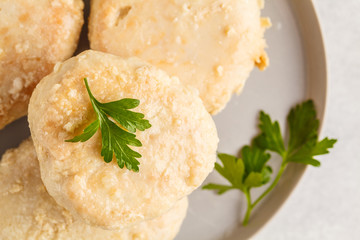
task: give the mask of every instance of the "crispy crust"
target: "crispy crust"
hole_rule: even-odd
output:
[[[164,72],[136,58],[126,60],[113,55],[92,51],[86,51],[76,57],[72,58],[57,66],[54,72],[42,80],[35,90],[31,98],[29,108],[29,122],[32,135],[40,162],[42,178],[49,193],[60,204],[89,223],[109,229],[119,229],[158,216],[168,210],[180,199],[189,194],[200,185],[213,168],[216,157],[218,139],[215,125],[211,117],[204,107],[195,89],[182,86],[177,78],[171,78]],[[144,146],[135,149],[143,156],[140,160],[140,173],[135,173],[118,167],[116,161],[106,164],[100,155],[101,137],[99,131],[89,141],[82,143],[65,143],[64,139],[69,139],[80,133],[94,118],[94,113],[83,83],[83,77],[88,77],[90,87],[95,97],[101,102],[115,101],[126,97],[139,99],[141,103],[135,110],[142,112],[153,126],[144,132],[137,132],[137,136]]]
[[[4,0],[0,2],[0,130],[7,124],[25,115],[26,116],[29,99],[34,88],[39,81],[46,75],[51,72],[56,62],[65,60],[71,56],[76,48],[83,20],[83,2],[79,0]]]
[[[0,239],[5,240],[17,239],[19,240],[26,239],[81,240],[111,240],[115,239],[126,240],[155,240],[160,239],[169,240],[174,238],[177,233],[186,214],[187,207],[188,203],[186,197],[176,204],[174,208],[164,215],[153,220],[144,222],[130,228],[119,231],[111,231],[89,226],[84,223],[73,218],[67,210],[56,204],[52,197],[48,194],[41,180],[39,166],[32,140],[28,139],[21,144],[18,148],[9,150],[3,155],[0,165],[0,210],[1,214],[0,223]]]
[[[270,21],[260,17],[260,10],[263,5],[263,0],[210,0],[196,1],[182,0],[178,1],[158,0],[128,0],[124,1],[112,0],[92,0],[89,28],[89,36],[91,48],[125,57],[137,56],[162,69],[172,75],[178,76],[182,82],[198,89],[201,97],[207,109],[211,114],[215,114],[224,108],[233,93],[241,91],[249,74],[255,65],[263,70],[268,64],[268,59],[264,49],[266,45],[264,38],[264,30],[270,25]]]

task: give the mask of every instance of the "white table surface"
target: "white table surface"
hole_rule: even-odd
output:
[[[360,19],[359,15],[360,9],[360,0],[314,0],[315,5],[322,28],[326,47],[327,55],[329,79],[327,112],[322,135],[331,137],[339,140],[331,154],[321,158],[323,165],[319,168],[309,167],[298,186],[285,204],[275,216],[253,239],[275,240],[288,239],[294,240],[299,239],[328,239],[345,240],[360,239]]]
[[[288,200],[274,217],[253,239],[258,240],[314,240],[354,240],[360,240],[360,15],[360,0],[314,0],[323,32],[327,53],[329,80],[327,114],[322,135],[340,139],[330,154],[320,158],[322,163],[320,168],[309,167],[301,181]]]

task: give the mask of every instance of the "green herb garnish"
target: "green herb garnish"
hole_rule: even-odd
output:
[[[100,127],[102,138],[102,144],[101,155],[106,163],[112,162],[114,153],[116,158],[118,166],[121,168],[127,167],[126,168],[135,172],[139,172],[139,161],[136,159],[142,156],[128,146],[134,146],[138,147],[142,146],[141,142],[137,139],[135,134],[136,130],[143,131],[151,127],[151,125],[148,120],[144,119],[144,114],[130,111],[128,110],[137,107],[140,103],[140,101],[136,99],[125,98],[117,101],[106,103],[100,103],[92,94],[86,78],[84,78],[85,85],[90,98],[91,103],[95,112],[97,119],[84,129],[82,134],[70,139],[65,142],[84,142],[90,139]],[[120,126],[109,119],[109,116],[115,120]]]
[[[293,108],[288,115],[287,120],[290,136],[285,149],[284,138],[281,133],[278,121],[272,122],[270,116],[262,111],[260,113],[260,134],[253,139],[251,146],[244,146],[241,151],[241,158],[225,154],[217,154],[223,165],[215,163],[215,167],[216,171],[229,181],[231,185],[221,185],[211,183],[203,187],[203,189],[212,190],[216,190],[218,194],[222,194],[231,189],[237,189],[241,191],[246,195],[247,203],[247,211],[242,224],[247,226],[252,209],[276,186],[282,175],[287,165],[291,162],[306,164],[316,166],[320,166],[320,162],[313,157],[315,156],[329,153],[329,149],[333,147],[337,140],[325,138],[318,142],[318,135],[319,121],[316,117],[316,111],[313,101],[309,100]],[[254,201],[252,201],[250,189],[262,186],[269,182],[272,171],[270,166],[266,165],[271,156],[269,152],[276,153],[281,156],[282,160],[280,169],[270,186]]]

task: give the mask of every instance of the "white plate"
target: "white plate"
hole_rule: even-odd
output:
[[[314,99],[321,122],[323,121],[326,98],[326,66],[324,50],[320,30],[314,9],[310,0],[277,0],[275,1],[268,1],[262,15],[270,17],[274,26],[266,32],[266,38],[269,46],[268,51],[271,63],[269,68],[265,72],[254,71],[251,75],[242,94],[233,98],[224,111],[215,117],[220,139],[219,151],[236,155],[243,144],[248,144],[250,140],[257,132],[256,127],[259,110],[264,110],[284,126],[287,113],[293,105],[308,98]],[[249,224],[246,228],[241,227],[242,217],[246,209],[244,196],[239,191],[231,191],[221,196],[216,195],[210,191],[196,190],[190,197],[190,205],[187,217],[176,240],[187,240],[246,239],[254,235],[274,214],[284,202],[298,182],[305,170],[305,166],[292,164],[285,172],[277,188],[254,211]],[[21,141],[29,136],[29,132],[26,120],[24,117],[10,125],[0,132],[0,155],[9,148],[18,146]],[[205,183],[212,182],[220,183],[225,181],[216,173],[212,173],[207,179]],[[87,45],[84,32],[80,49],[87,49]],[[279,166],[278,162],[271,162],[276,174]],[[263,189],[258,189],[253,192],[256,196]]]
[[[269,47],[267,51],[270,58],[270,67],[264,72],[254,71],[249,78],[242,94],[233,98],[224,111],[215,117],[220,139],[218,151],[236,155],[242,146],[249,143],[251,139],[258,132],[256,128],[259,110],[263,110],[270,114],[273,119],[278,119],[284,130],[286,116],[289,110],[293,105],[309,98],[314,99],[317,109],[319,119],[323,121],[326,99],[326,63],[322,38],[320,29],[311,0],[278,0],[274,1],[267,1],[262,15],[270,17],[274,26],[266,32],[266,37]],[[254,211],[247,227],[241,227],[241,221],[246,210],[246,200],[243,194],[234,190],[219,196],[210,191],[196,190],[190,197],[190,206],[187,217],[176,240],[190,240],[247,239],[251,237],[267,223],[285,201],[300,179],[306,167],[299,164],[291,164],[286,170],[276,189]],[[214,171],[205,182],[226,183],[224,179]],[[281,161],[271,160],[275,175]],[[252,192],[256,197],[264,189],[260,188]]]

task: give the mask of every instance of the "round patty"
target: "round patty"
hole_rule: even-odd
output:
[[[83,2],[80,0],[0,0],[0,129],[9,123],[16,119],[26,115],[28,106],[29,99],[34,88],[41,79],[52,71],[55,63],[59,61],[63,61],[71,56],[76,48],[83,20]]]
[[[113,55],[89,50],[55,67],[55,71],[43,79],[36,88],[31,98],[29,108],[29,121],[31,132],[39,159],[42,178],[49,193],[61,205],[91,224],[110,229],[119,229],[161,215],[174,205],[178,200],[189,194],[200,185],[212,170],[215,162],[218,139],[215,124],[203,105],[195,89],[183,86],[175,77],[171,78],[164,72],[136,58],[124,59]],[[64,141],[77,135],[96,118],[83,82],[84,77],[88,78],[90,88],[96,99],[103,103],[115,101],[124,98],[140,99],[140,104],[134,111],[143,113],[153,127],[144,131],[137,131],[136,134],[143,146],[132,148],[141,154],[138,173],[125,169],[120,169],[115,160],[106,164],[101,156],[101,134],[99,130],[90,140],[83,143],[69,143]]]
[[[187,197],[176,203],[175,207],[162,216],[153,220],[147,221],[120,231],[110,231],[88,225],[72,217],[70,213],[62,207],[56,204],[52,197],[47,193],[40,177],[39,165],[31,138],[21,144],[17,149],[8,150],[3,156],[0,165],[0,210],[1,214],[0,223],[0,239],[7,240],[14,239],[23,240],[27,239],[80,240],[113,240],[117,239],[124,240],[145,240],[160,239],[169,240],[174,238],[177,233],[186,214],[187,206]]]
[[[260,10],[263,4],[263,0],[204,0],[200,1],[180,0],[176,1],[162,0],[131,0],[127,1],[109,0],[92,0],[89,30],[89,36],[91,48],[125,57],[137,56],[162,69],[172,75],[178,76],[182,82],[198,89],[207,109],[211,114],[215,114],[224,108],[234,92],[240,92],[255,64],[263,70],[269,62],[264,49],[266,45],[263,37],[265,28],[270,25],[269,20],[260,18]]]

